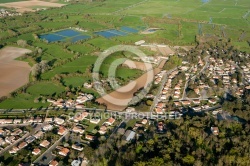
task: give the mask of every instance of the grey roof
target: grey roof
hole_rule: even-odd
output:
[[[135,132],[131,130],[127,130],[125,134],[124,133],[124,138],[126,141],[130,141],[130,140],[134,139],[135,135]]]

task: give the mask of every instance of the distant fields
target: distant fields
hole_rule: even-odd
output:
[[[43,52],[39,55],[34,55],[28,56],[23,60],[28,62],[32,65],[42,60],[46,60],[53,64],[52,68],[41,75],[41,83],[37,83],[27,88],[26,93],[17,95],[0,103],[0,108],[10,108],[14,107],[19,108],[45,106],[49,103],[34,103],[34,99],[40,96],[44,96],[51,95],[51,90],[59,93],[65,90],[66,86],[80,87],[84,82],[90,80],[91,76],[86,74],[86,71],[90,70],[101,52],[113,46],[122,44],[131,45],[140,40],[144,40],[150,43],[163,43],[171,45],[196,45],[196,35],[206,36],[215,35],[221,37],[230,38],[235,47],[243,51],[250,52],[250,48],[247,42],[250,38],[250,14],[246,15],[250,9],[250,5],[249,0],[229,0],[221,1],[211,0],[207,3],[204,3],[200,0],[150,0],[146,1],[140,0],[108,0],[100,2],[69,4],[60,8],[55,8],[28,14],[14,18],[4,18],[0,19],[0,44],[15,45],[18,39],[26,40],[29,44],[29,49],[41,48]],[[43,34],[50,34],[70,27],[88,30],[80,35],[92,36],[91,38],[81,41],[76,41],[72,44],[69,37],[65,42],[46,42],[34,37]],[[141,73],[137,70],[130,70],[121,66],[116,73],[118,77],[126,82],[133,78],[138,77]],[[139,31],[132,33],[126,31],[127,35],[116,35],[110,38],[106,38],[96,32],[112,30],[126,32],[121,27],[130,27]],[[115,60],[115,57],[110,57],[107,64],[102,65],[104,77],[107,76],[110,63]],[[140,31],[150,27],[163,29],[151,34],[141,34]],[[56,77],[62,74],[66,75],[61,81],[63,83],[51,81]],[[97,93],[95,91],[82,88],[82,90],[93,93]],[[0,3],[9,2],[13,1],[5,0],[0,0]],[[69,75],[79,73],[84,76]]]

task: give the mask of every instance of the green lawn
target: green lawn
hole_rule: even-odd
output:
[[[92,79],[91,77],[81,76],[82,77],[78,76],[74,76],[76,77],[68,77],[63,79],[64,82],[66,86],[68,86],[72,85],[74,87],[82,86],[85,82],[88,82],[92,80]]]
[[[9,109],[13,108],[20,109],[37,108],[42,107],[40,106],[46,107],[50,104],[48,103],[44,103],[38,102],[40,103],[34,103],[34,99],[40,96],[35,96],[25,93],[24,94],[20,94],[16,97],[13,97],[6,100],[0,103],[0,108],[3,109]]]
[[[51,95],[55,93],[60,93],[64,91],[64,87],[60,85],[55,85],[55,83],[49,82],[42,82],[40,83],[41,82],[37,83],[31,86],[27,89],[27,93],[28,93],[35,96],[44,95]]]
[[[96,56],[91,56],[87,55],[79,58],[78,59],[71,62],[65,64],[65,65],[54,68],[54,69],[43,74],[42,73],[42,78],[45,79],[49,79],[56,75],[57,74],[70,73],[74,73],[78,71],[79,71],[84,73],[86,70],[88,66],[89,68],[91,64],[95,64],[94,63],[97,58]]]

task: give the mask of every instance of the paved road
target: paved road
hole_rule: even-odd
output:
[[[152,104],[150,108],[150,111],[148,112],[153,112],[153,110],[159,101],[160,100],[158,100],[161,93],[164,87],[164,85],[165,85],[169,74],[178,69],[177,68],[177,67],[173,69],[168,71],[168,72],[165,73],[162,79],[161,84],[156,95]]]

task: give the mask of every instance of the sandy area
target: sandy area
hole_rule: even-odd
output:
[[[176,53],[175,52],[172,48],[171,50],[171,47],[167,45],[151,45],[149,46],[151,51],[159,52],[163,55],[166,56],[172,54]]]
[[[6,47],[0,50],[0,97],[5,96],[6,96],[11,92],[17,89],[27,83],[28,83],[29,79],[29,75],[31,67],[29,66],[27,62],[18,61],[14,59],[19,57],[31,51],[27,49],[18,48],[14,47]]]
[[[143,62],[139,62],[130,60],[126,60],[123,64],[123,65],[127,66],[132,69],[138,69],[144,71],[146,71],[147,70],[145,64]]]
[[[48,2],[37,0],[31,0],[27,1],[13,2],[7,3],[3,3],[0,5],[6,7],[11,8],[15,8],[17,12],[34,11],[32,8],[35,6],[38,7],[38,6],[45,7],[61,7],[65,5],[65,4],[54,3],[52,2]]]
[[[157,46],[159,51],[160,51],[162,55],[168,55],[176,53],[167,45],[164,45],[164,46],[159,45]]]
[[[148,83],[152,82],[154,78],[154,75],[158,74],[161,70],[161,67],[163,67],[166,61],[167,60],[162,60],[158,68],[154,69],[152,73],[152,70],[144,74],[137,79],[122,87],[113,92],[110,93],[98,99],[97,98],[97,102],[102,103],[100,104],[105,104],[109,110],[114,110],[121,111],[125,109],[133,96],[133,94],[139,90],[139,89],[144,88],[148,85]]]

